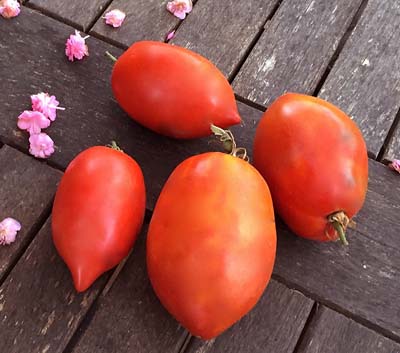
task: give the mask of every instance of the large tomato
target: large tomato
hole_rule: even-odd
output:
[[[212,152],[195,156],[186,160],[177,167],[168,179],[157,202],[149,228],[147,242],[147,261],[149,276],[154,289],[159,298],[168,311],[185,327],[194,335],[207,339],[215,337],[242,317],[256,304],[270,279],[275,257],[276,245],[276,234],[273,209],[269,189],[261,175],[248,163],[238,158],[218,152]]]
[[[296,234],[310,239],[324,241],[341,239],[346,242],[343,232],[350,220],[362,207],[366,194],[368,179],[368,160],[366,146],[361,133],[355,123],[337,107],[321,99],[301,94],[286,94],[277,99],[265,113],[257,129],[254,144],[254,164],[266,180],[271,190],[275,208],[286,223]]]
[[[135,121],[161,134],[176,138],[195,138],[210,135],[210,124],[226,127],[237,124],[241,121],[232,89],[225,77],[212,63],[203,57],[189,50],[180,47],[158,42],[143,41],[133,44],[117,61],[112,72],[112,89],[119,104]]]
[[[57,250],[71,271],[75,287],[80,292],[85,290],[104,272],[115,266],[127,255],[134,244],[143,222],[145,207],[145,190],[144,179],[140,168],[134,160],[123,152],[106,147],[97,146],[88,149],[79,154],[70,164],[62,178],[55,197],[52,215],[52,231],[54,243]]]

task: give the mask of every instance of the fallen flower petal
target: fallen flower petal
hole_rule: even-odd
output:
[[[30,147],[29,152],[34,156],[38,158],[46,158],[50,156],[50,155],[54,153],[54,143],[52,139],[46,134],[45,133],[42,133],[38,134],[34,134],[29,137]]]
[[[79,31],[75,30],[75,35],[70,35],[70,36],[66,43],[66,48],[65,53],[68,58],[70,61],[74,61],[74,57],[75,58],[79,60],[83,59],[84,56],[88,56],[89,55],[88,48],[85,42],[85,40],[90,37],[89,36],[83,37],[81,36]]]
[[[5,218],[4,220],[0,222],[0,245],[8,245],[15,241],[17,233],[21,228],[21,224],[16,220],[12,218]]]
[[[64,110],[66,109],[62,107],[58,107],[59,103],[54,95],[50,96],[48,93],[44,93],[42,92],[35,95],[31,95],[32,107],[33,110],[36,111],[43,113],[44,115],[52,121],[55,121],[56,117],[56,110]]]
[[[122,24],[126,16],[126,14],[120,10],[117,9],[107,12],[104,17],[106,24],[111,25],[115,28],[120,27]]]
[[[170,32],[169,32],[166,37],[167,42],[168,41],[172,39],[173,37],[174,39],[175,34],[175,30],[174,30]]]
[[[394,159],[389,165],[390,169],[397,171],[399,174],[400,172],[400,160],[396,159]]]
[[[175,16],[183,20],[186,16],[186,14],[190,13],[192,10],[193,5],[191,0],[175,0],[167,3],[167,10],[169,11]]]
[[[38,111],[24,111],[18,118],[17,126],[23,130],[27,130],[31,134],[39,134],[43,128],[47,128],[51,123],[49,119],[42,113]]]
[[[10,18],[18,16],[20,12],[20,5],[18,1],[14,0],[3,0],[0,4],[0,14],[5,18]]]

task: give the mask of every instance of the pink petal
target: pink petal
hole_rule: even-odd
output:
[[[20,12],[20,5],[18,1],[14,0],[3,0],[0,7],[0,14],[5,18],[10,18],[18,16]]]
[[[85,42],[85,41],[88,37],[89,36],[83,37],[81,36],[79,31],[75,30],[75,35],[70,35],[66,43],[66,48],[65,53],[66,55],[70,61],[74,61],[74,59],[76,59],[80,60],[89,55],[88,48]]]
[[[174,39],[175,34],[175,30],[174,30],[170,32],[169,32],[166,37],[167,42],[168,41],[172,39],[173,37]]]
[[[20,129],[25,130],[26,130],[31,134],[37,134],[41,132],[41,129],[46,128],[51,124],[50,120],[46,118],[46,116],[40,112],[34,111],[25,111],[18,117],[18,121],[17,125]]]
[[[191,0],[175,0],[167,3],[167,10],[177,17],[183,20],[186,16],[186,14],[190,13],[192,10],[193,5]]]
[[[55,96],[51,96],[47,93],[42,92],[35,95],[31,95],[32,107],[33,111],[38,111],[42,113],[52,121],[56,120],[56,110],[65,110],[65,108],[59,107],[58,108],[59,103],[56,99],[56,97]]]
[[[389,168],[398,172],[399,174],[400,172],[400,160],[396,159],[395,159],[389,164]]]
[[[106,24],[111,25],[115,28],[120,27],[122,24],[126,16],[126,14],[120,10],[116,9],[111,11],[107,12],[104,17]]]
[[[0,245],[8,245],[15,241],[17,233],[21,228],[21,224],[16,220],[12,218],[5,218],[4,220],[0,222]]]
[[[45,133],[42,133],[38,134],[34,134],[29,137],[30,147],[29,152],[34,156],[38,158],[46,158],[50,156],[50,155],[54,153],[54,143],[52,139],[46,134]]]

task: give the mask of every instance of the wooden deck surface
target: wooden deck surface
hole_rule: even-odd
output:
[[[165,0],[29,0],[23,2],[21,15],[9,21],[0,18],[0,220],[11,215],[22,223],[22,229],[12,246],[0,248],[0,353],[89,353],[93,352],[206,353],[400,353],[400,176],[383,164],[400,156],[400,2],[396,0],[250,0],[196,0],[191,14],[181,21],[167,12]],[[272,280],[257,306],[244,318],[216,339],[205,341],[192,337],[164,309],[154,294],[148,279],[145,264],[145,240],[148,221],[163,184],[176,165],[190,155],[221,148],[213,138],[179,141],[159,136],[132,121],[119,107],[112,95],[110,83],[112,64],[103,54],[106,50],[117,56],[135,41],[146,39],[164,41],[167,33],[173,29],[177,32],[171,43],[192,49],[213,61],[233,85],[243,123],[233,129],[239,143],[251,152],[255,129],[263,111],[276,97],[287,91],[297,91],[321,97],[339,106],[355,120],[364,134],[369,152],[369,186],[365,206],[356,217],[357,227],[348,231],[349,247],[311,242],[296,237],[278,220],[278,252]],[[133,251],[121,271],[112,270],[105,274],[84,294],[76,294],[68,270],[54,249],[50,228],[51,206],[56,187],[68,163],[81,151],[90,146],[107,144],[116,139],[121,148],[136,159],[142,168],[147,182],[147,221]],[[45,162],[34,159],[28,152],[27,136],[17,129],[16,119],[22,110],[29,109],[29,95],[49,90],[67,109],[47,131],[55,141],[57,151]],[[64,55],[65,41],[75,28],[88,33],[89,58],[71,64]],[[128,14],[120,30],[104,25],[103,12],[117,7]]]

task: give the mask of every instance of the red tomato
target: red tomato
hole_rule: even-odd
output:
[[[269,281],[273,267],[276,249],[276,235],[273,208],[269,190],[261,175],[248,163],[236,157],[216,152],[212,152],[191,157],[179,165],[168,179],[157,202],[149,228],[147,243],[147,261],[149,276],[154,289],[159,298],[168,311],[185,327],[194,335],[207,339],[217,336],[247,313],[257,302]]]
[[[176,138],[195,138],[210,135],[210,125],[214,124],[221,127],[228,127],[241,121],[232,89],[225,77],[212,63],[203,57],[189,50],[180,47],[158,42],[144,41],[133,44],[117,61],[112,72],[112,89],[119,104],[134,120],[150,129],[161,134]]]
[[[286,94],[277,99],[265,113],[257,129],[254,145],[254,164],[266,180],[270,188],[276,210],[291,229],[297,234],[306,238],[322,241],[337,240],[339,228],[345,229],[349,221],[362,207],[366,194],[368,179],[368,159],[366,146],[361,133],[356,125],[346,114],[330,103],[315,97],[298,94]]]
[[[54,243],[57,250],[71,271],[75,287],[78,292],[86,290],[101,274],[117,265],[123,258],[127,256],[134,243],[142,225],[145,209],[145,188],[143,176],[140,168],[134,160],[123,152],[106,147],[97,146],[88,149],[79,154],[69,165],[60,183],[55,198],[52,215],[52,230]]]

